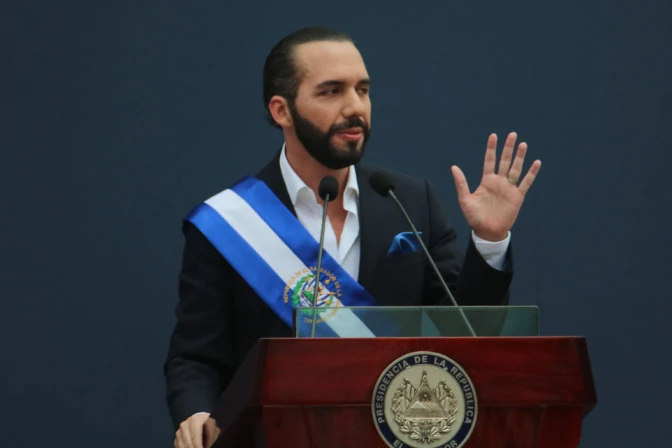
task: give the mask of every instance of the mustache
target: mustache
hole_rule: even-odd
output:
[[[329,133],[332,134],[348,129],[358,127],[362,129],[365,134],[368,134],[369,129],[365,122],[358,118],[352,118],[342,123],[336,124],[332,126]]]

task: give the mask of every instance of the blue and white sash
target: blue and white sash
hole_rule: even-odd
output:
[[[319,244],[263,181],[248,176],[231,188],[216,195],[197,207],[185,218],[196,226],[266,303],[291,328],[293,308],[311,306]],[[318,306],[338,307],[347,306],[375,306],[377,301],[357,282],[325,251],[322,260],[321,291],[317,302]],[[349,310],[340,309],[337,313],[318,312],[317,334],[343,336],[373,337],[371,330]],[[312,310],[303,310],[301,318],[312,320]]]

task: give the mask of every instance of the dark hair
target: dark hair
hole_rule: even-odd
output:
[[[265,119],[273,126],[280,128],[271,115],[268,107],[271,98],[276,95],[284,97],[292,104],[296,97],[302,76],[294,61],[294,51],[298,45],[312,42],[325,41],[353,42],[352,38],[346,34],[337,30],[326,27],[311,27],[299,30],[285,37],[276,44],[266,58],[263,73],[263,94]]]

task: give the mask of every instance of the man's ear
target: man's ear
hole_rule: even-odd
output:
[[[269,104],[269,111],[272,117],[277,124],[283,128],[292,127],[293,124],[287,100],[283,97],[278,95],[275,95],[270,99]]]

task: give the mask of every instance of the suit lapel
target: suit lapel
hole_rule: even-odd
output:
[[[376,193],[369,184],[370,176],[369,172],[361,167],[356,167],[359,189],[359,204],[360,238],[361,251],[360,252],[359,283],[375,297],[375,292],[371,290],[373,284],[375,268],[386,255],[389,243],[386,233],[380,230],[385,225],[381,217],[385,216],[388,206],[387,200]]]

